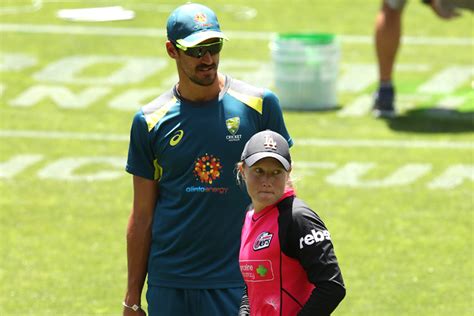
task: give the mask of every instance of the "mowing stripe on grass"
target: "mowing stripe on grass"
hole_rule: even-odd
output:
[[[466,149],[470,150],[474,149],[474,143],[469,142],[443,141],[410,140],[404,140],[362,139],[313,139],[296,139],[294,144],[301,145],[323,147],[367,147],[371,148],[375,147],[377,148],[381,147],[390,148],[407,148],[430,149]]]
[[[112,134],[98,133],[91,133],[69,132],[44,131],[24,130],[0,130],[0,137],[9,138],[9,137],[16,138],[46,139],[63,139],[78,140],[101,141],[128,141],[130,136],[126,135]]]
[[[0,26],[0,32],[26,33],[55,34],[80,35],[115,36],[154,37],[166,37],[166,30],[155,28],[136,28],[114,27],[80,26],[45,24],[25,24],[3,23]],[[453,38],[441,37],[415,37],[405,36],[401,39],[404,45],[421,45],[444,46],[473,46],[472,38],[466,37]],[[277,33],[271,32],[230,31],[229,31],[225,33],[231,38],[238,39],[263,40],[268,41]],[[338,35],[339,40],[344,43],[359,44],[373,44],[373,37],[362,35]]]
[[[329,139],[307,138],[296,138],[295,143],[299,145],[322,147],[367,147],[371,148],[376,147],[394,148],[447,149],[455,149],[470,150],[474,149],[474,143],[470,142],[454,141],[438,141],[416,140],[399,140],[367,139]],[[92,141],[129,141],[129,135],[97,133],[66,132],[46,131],[22,130],[0,130],[0,137],[9,138],[53,139],[87,140]]]

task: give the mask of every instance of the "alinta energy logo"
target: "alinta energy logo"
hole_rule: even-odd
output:
[[[198,181],[204,184],[212,184],[221,177],[221,171],[223,167],[220,161],[220,159],[212,155],[206,154],[198,158],[195,162],[193,173]],[[196,186],[191,186],[186,188],[186,193],[216,193],[223,194],[227,193],[229,188],[225,187]]]
[[[195,175],[200,182],[208,184],[212,184],[214,180],[218,179],[221,175],[220,171],[222,168],[219,158],[213,156],[206,153],[205,155],[197,159],[195,163],[195,167],[193,171]]]

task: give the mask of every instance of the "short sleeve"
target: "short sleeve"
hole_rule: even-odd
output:
[[[343,286],[343,281],[342,276],[331,239],[330,233],[323,222],[316,213],[299,200],[295,199],[292,217],[288,228],[284,252],[288,255],[298,260],[306,271],[310,281],[317,286],[318,282],[333,281]]]
[[[132,174],[151,180],[156,180],[154,163],[155,159],[155,155],[154,155],[150,140],[150,135],[143,112],[139,111],[134,116],[131,128],[127,162],[126,167],[126,171]]]

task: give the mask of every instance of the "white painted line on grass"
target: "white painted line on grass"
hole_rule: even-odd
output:
[[[474,142],[439,141],[409,140],[386,140],[364,139],[295,139],[295,145],[301,145],[321,147],[366,147],[371,148],[375,147],[394,148],[408,148],[431,149],[474,149]]]
[[[438,101],[438,102],[435,108],[442,109],[448,109],[455,110],[462,105],[467,102],[468,97],[466,96],[448,96]]]
[[[103,27],[93,26],[60,25],[48,24],[26,24],[2,23],[0,26],[0,32],[48,34],[85,35],[110,36],[156,37],[166,37],[166,29],[150,28]],[[459,37],[455,38],[441,37],[418,37],[404,36],[401,41],[406,45],[456,46],[473,46],[473,39],[469,37]],[[230,39],[269,40],[277,33],[272,32],[234,31],[229,31],[225,32]],[[337,35],[337,37],[342,43],[357,44],[373,44],[373,36],[361,35]]]
[[[116,134],[94,133],[66,132],[46,131],[20,130],[0,130],[0,137],[7,138],[11,137],[14,138],[20,138],[43,139],[63,139],[95,141],[128,141],[130,136]]]
[[[474,75],[474,67],[467,67],[464,65],[455,65],[444,69],[440,72],[435,75],[432,79],[417,88],[417,92],[421,93],[438,94],[447,94],[452,93],[455,91],[467,81],[471,79]]]
[[[376,148],[380,147],[389,148],[409,148],[432,149],[466,149],[470,150],[474,149],[474,142],[452,141],[438,141],[416,140],[393,140],[359,139],[329,139],[307,138],[295,138],[295,145],[299,146],[332,147],[361,147]],[[48,131],[21,130],[0,130],[0,137],[5,138],[20,138],[43,139],[56,139],[96,141],[129,141],[129,135],[97,133],[66,132]]]
[[[0,15],[26,13],[39,11],[42,7],[43,5],[42,0],[31,0],[31,4],[27,5],[6,6],[2,5],[2,7],[0,7]]]
[[[4,32],[42,34],[59,34],[82,35],[116,36],[154,37],[165,37],[167,32],[163,29],[142,28],[107,27],[67,25],[59,26],[61,25],[29,24],[0,24],[0,32]]]
[[[349,104],[346,106],[344,106],[342,110],[338,112],[337,116],[342,117],[358,117],[366,115],[371,109],[373,103],[373,99],[371,95],[361,95],[354,100]]]

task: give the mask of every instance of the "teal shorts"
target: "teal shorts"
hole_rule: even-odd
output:
[[[236,316],[238,312],[243,292],[243,288],[216,289],[189,289],[169,288],[152,286],[148,288],[146,296],[148,304],[148,316]]]

